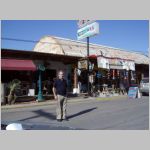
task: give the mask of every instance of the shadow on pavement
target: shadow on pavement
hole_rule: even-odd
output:
[[[40,117],[44,117],[49,119],[52,120],[56,120],[56,116],[48,112],[44,112],[43,110],[35,110],[37,111],[32,111],[38,115],[30,117],[23,119],[22,119],[18,121],[23,121],[36,118]]]
[[[94,107],[94,108],[83,110],[85,111],[81,111],[75,114],[68,116],[68,119],[73,118],[80,115],[87,113],[94,110],[95,109],[97,109],[97,107]]]

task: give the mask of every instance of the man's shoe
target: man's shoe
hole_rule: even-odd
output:
[[[58,122],[61,122],[63,120],[61,119],[57,119]]]

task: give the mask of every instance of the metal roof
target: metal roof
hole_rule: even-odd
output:
[[[87,47],[86,42],[82,42],[68,39],[58,37],[50,36],[44,36],[44,37],[40,39],[40,40],[35,46],[33,50],[34,51],[41,52],[45,53],[58,54],[69,56],[82,57],[86,57],[87,55]],[[109,47],[90,43],[89,47],[90,53],[90,55],[103,55],[103,56],[112,58],[117,57],[123,59],[129,59],[135,61],[136,64],[149,64],[149,57],[141,53],[131,51],[131,52],[117,48]]]

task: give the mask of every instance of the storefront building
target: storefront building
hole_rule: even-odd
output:
[[[73,71],[72,68],[73,64],[78,61],[79,57],[69,56],[65,56],[57,54],[52,54],[29,51],[15,50],[6,49],[2,49],[1,52],[2,56],[1,61],[1,77],[2,93],[3,97],[0,98],[4,99],[8,95],[7,84],[14,79],[19,79],[21,82],[21,88],[19,92],[19,96],[23,96],[27,95],[30,96],[34,96],[38,94],[38,89],[39,89],[38,85],[39,75],[39,71],[38,67],[40,63],[41,64],[45,67],[45,70],[41,72],[42,85],[42,90],[43,94],[50,95],[52,95],[52,84],[54,79],[56,78],[58,70],[64,70],[65,72],[65,78],[67,79],[68,85],[68,91],[72,91],[71,90],[74,85],[73,84],[73,75],[71,75]],[[31,89],[34,89],[34,92],[32,94],[30,93]],[[44,89],[46,86],[47,90]]]
[[[81,93],[81,86],[79,90],[79,82],[83,83],[82,84],[83,92],[87,85],[87,67],[86,61],[84,62],[87,58],[87,47],[86,43],[72,40],[49,36],[45,36],[37,43],[32,51],[25,51],[2,49],[1,54],[2,60],[1,58],[2,81],[1,79],[2,84],[6,84],[10,82],[14,78],[21,80],[22,84],[22,95],[29,95],[29,89],[35,89],[35,96],[38,92],[38,65],[41,64],[46,68],[42,73],[42,89],[49,79],[52,83],[54,78],[56,78],[58,70],[65,70],[65,77],[68,83],[68,91],[75,93]],[[89,56],[90,64],[90,73],[95,76],[94,82],[99,85],[107,85],[119,87],[120,79],[127,79],[128,84],[131,85],[134,78],[134,84],[139,84],[141,79],[146,76],[149,76],[149,58],[146,56],[140,53],[125,51],[120,49],[103,46],[90,43],[89,49],[90,51],[90,58]],[[80,63],[82,59],[83,64],[79,66],[79,61]],[[52,94],[51,89],[47,94]],[[48,92],[43,90],[44,93]]]
[[[129,85],[134,84],[139,84],[142,78],[146,76],[149,76],[149,60],[148,56],[145,56],[144,54],[136,52],[123,50],[121,49],[104,46],[99,45],[90,43],[89,46],[89,54],[92,62],[95,56],[96,60],[94,62],[94,69],[96,69],[100,71],[99,73],[103,72],[102,73],[106,81],[106,74],[110,74],[110,79],[111,77],[113,78],[112,82],[121,76],[128,79]],[[56,37],[49,36],[45,36],[36,44],[34,49],[32,50],[38,52],[59,54],[71,56],[75,56],[82,57],[82,59],[86,58],[87,56],[87,43],[85,42],[75,41],[73,40]],[[108,61],[110,62],[108,63],[106,62],[107,66],[109,66],[109,68],[100,66],[98,68],[98,62],[97,57],[100,56],[100,58],[101,62]],[[79,73],[88,75],[87,74],[87,68],[84,68],[80,70],[79,66],[76,66],[76,71],[79,76]],[[83,75],[79,77],[80,78],[86,80],[82,82],[87,82],[87,76]],[[77,79],[79,78],[75,76],[75,88],[79,87],[76,83],[78,83]],[[84,70],[84,73],[82,73],[82,70]],[[100,78],[99,80],[103,79],[104,78]],[[118,64],[121,63],[123,64]]]

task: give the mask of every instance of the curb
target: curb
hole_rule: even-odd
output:
[[[52,105],[56,104],[56,100],[48,100],[46,101],[40,102],[36,102],[36,101],[33,103],[29,103],[25,104],[27,103],[22,104],[8,105],[1,106],[1,110],[5,110],[19,108],[23,108],[41,106]],[[115,96],[113,97],[84,97],[72,98],[68,98],[68,103],[80,102],[83,101],[83,102],[89,100],[93,100],[93,99],[97,101],[113,100],[119,99],[122,98],[128,98],[125,96]]]
[[[20,108],[34,107],[39,106],[52,105],[56,104],[56,101],[54,100],[46,100],[48,101],[38,102],[32,103],[28,104],[30,103],[26,104],[19,104],[11,105],[1,106],[1,110],[11,109]],[[92,97],[87,98],[81,97],[83,98],[78,98],[72,99],[74,98],[68,98],[68,103],[79,102],[81,101],[93,99]]]
[[[114,96],[112,97],[96,97],[96,100],[114,100],[118,99],[127,98],[127,96]]]

